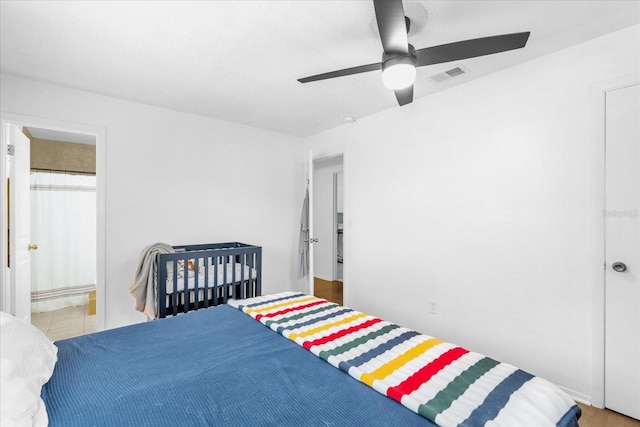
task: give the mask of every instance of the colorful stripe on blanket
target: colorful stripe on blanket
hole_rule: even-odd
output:
[[[441,426],[576,426],[581,410],[569,396],[552,383],[494,359],[360,312],[305,294],[285,292],[243,300],[232,300],[228,303],[237,308],[351,376],[399,402],[408,408]]]

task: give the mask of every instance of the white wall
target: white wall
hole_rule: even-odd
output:
[[[133,300],[127,291],[140,253],[144,246],[159,241],[174,244],[239,241],[263,246],[263,292],[287,291],[294,284],[299,210],[298,195],[303,192],[304,168],[297,161],[304,155],[300,139],[225,122],[3,75],[1,79],[0,109],[4,112],[106,127],[106,326],[110,328],[144,320],[144,316],[133,310]]]
[[[592,255],[597,219],[594,213],[594,137],[592,133],[590,92],[592,84],[639,71],[640,26],[635,26],[413,102],[309,138],[307,146],[320,156],[345,152],[346,247],[345,298],[351,306],[487,354],[548,378],[587,400],[593,391],[592,334],[592,305],[600,296],[593,293],[595,264],[603,262]],[[428,309],[430,299],[438,304],[438,314],[432,314]]]
[[[334,215],[336,207],[334,203],[334,174],[343,170],[343,160],[342,156],[338,156],[314,161],[313,196],[314,237],[319,239],[314,245],[314,276],[329,281],[335,280],[334,267],[336,263],[335,247],[336,229]]]

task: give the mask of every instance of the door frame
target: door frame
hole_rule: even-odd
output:
[[[105,314],[106,300],[106,171],[106,128],[101,126],[56,120],[6,112],[0,112],[0,164],[2,168],[3,182],[6,177],[7,151],[7,132],[9,125],[28,126],[93,135],[96,139],[96,234],[96,290],[98,295],[96,309],[97,331],[105,330],[106,320]],[[6,266],[7,252],[7,236],[4,230],[8,229],[8,218],[3,214],[0,221],[0,226],[2,230],[0,234],[0,257],[3,267],[0,276],[0,293],[2,297],[2,305],[0,309],[4,311],[9,309],[3,305],[8,303],[7,297],[10,292]],[[0,205],[6,213],[6,182],[0,186]]]
[[[307,173],[307,180],[311,174],[310,185],[310,211],[313,209],[313,174],[315,171],[316,162],[321,162],[333,158],[342,157],[342,171],[343,175],[342,184],[343,208],[343,227],[347,229],[347,215],[348,211],[347,192],[347,156],[345,151],[338,151],[334,153],[318,153],[309,149]],[[347,269],[343,264],[343,305],[347,306],[348,297],[346,293],[348,276]],[[348,250],[347,245],[348,239],[343,236],[343,256],[348,257]],[[313,283],[313,270],[311,267],[308,287],[313,295]],[[335,199],[336,195],[335,186],[335,182],[332,183],[333,191],[334,209],[335,207]],[[333,253],[335,258],[336,252],[336,240],[334,236],[333,247]],[[310,212],[310,227],[313,231],[313,214]],[[313,265],[313,252],[310,252],[310,265]],[[333,262],[334,278],[335,276],[335,260]],[[333,223],[335,227],[336,221],[334,214]]]
[[[339,172],[333,172],[333,183],[332,181],[333,189],[332,199],[333,207],[333,216],[332,229],[334,230],[333,237],[333,260],[332,265],[333,275],[332,280],[336,282],[338,274],[338,264],[337,260],[338,252],[338,241],[337,226],[338,222],[337,218],[338,208],[338,192],[342,192],[343,202],[344,204],[344,159],[343,157],[342,167],[343,165],[343,170]],[[338,174],[342,174],[342,182],[339,183]],[[344,235],[344,221],[343,223],[343,237]]]
[[[592,308],[592,379],[591,396],[574,396],[585,401],[598,408],[604,408],[605,396],[605,310],[606,305],[605,296],[606,289],[605,268],[605,162],[606,127],[605,119],[606,109],[606,93],[612,91],[640,83],[640,73],[633,73],[593,84],[590,88],[590,114],[593,156],[593,209],[592,213],[593,223],[593,229]]]

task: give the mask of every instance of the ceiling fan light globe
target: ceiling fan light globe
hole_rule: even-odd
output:
[[[414,83],[416,76],[416,68],[414,62],[408,57],[401,57],[399,58],[394,58],[388,61],[383,64],[382,79],[384,86],[392,90],[397,90],[406,88],[410,86]]]

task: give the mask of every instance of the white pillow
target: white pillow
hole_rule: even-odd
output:
[[[46,426],[48,421],[44,403],[40,397],[42,387],[52,375],[57,358],[57,347],[39,330],[33,326],[5,312],[0,312],[0,425],[4,427],[15,426]]]

